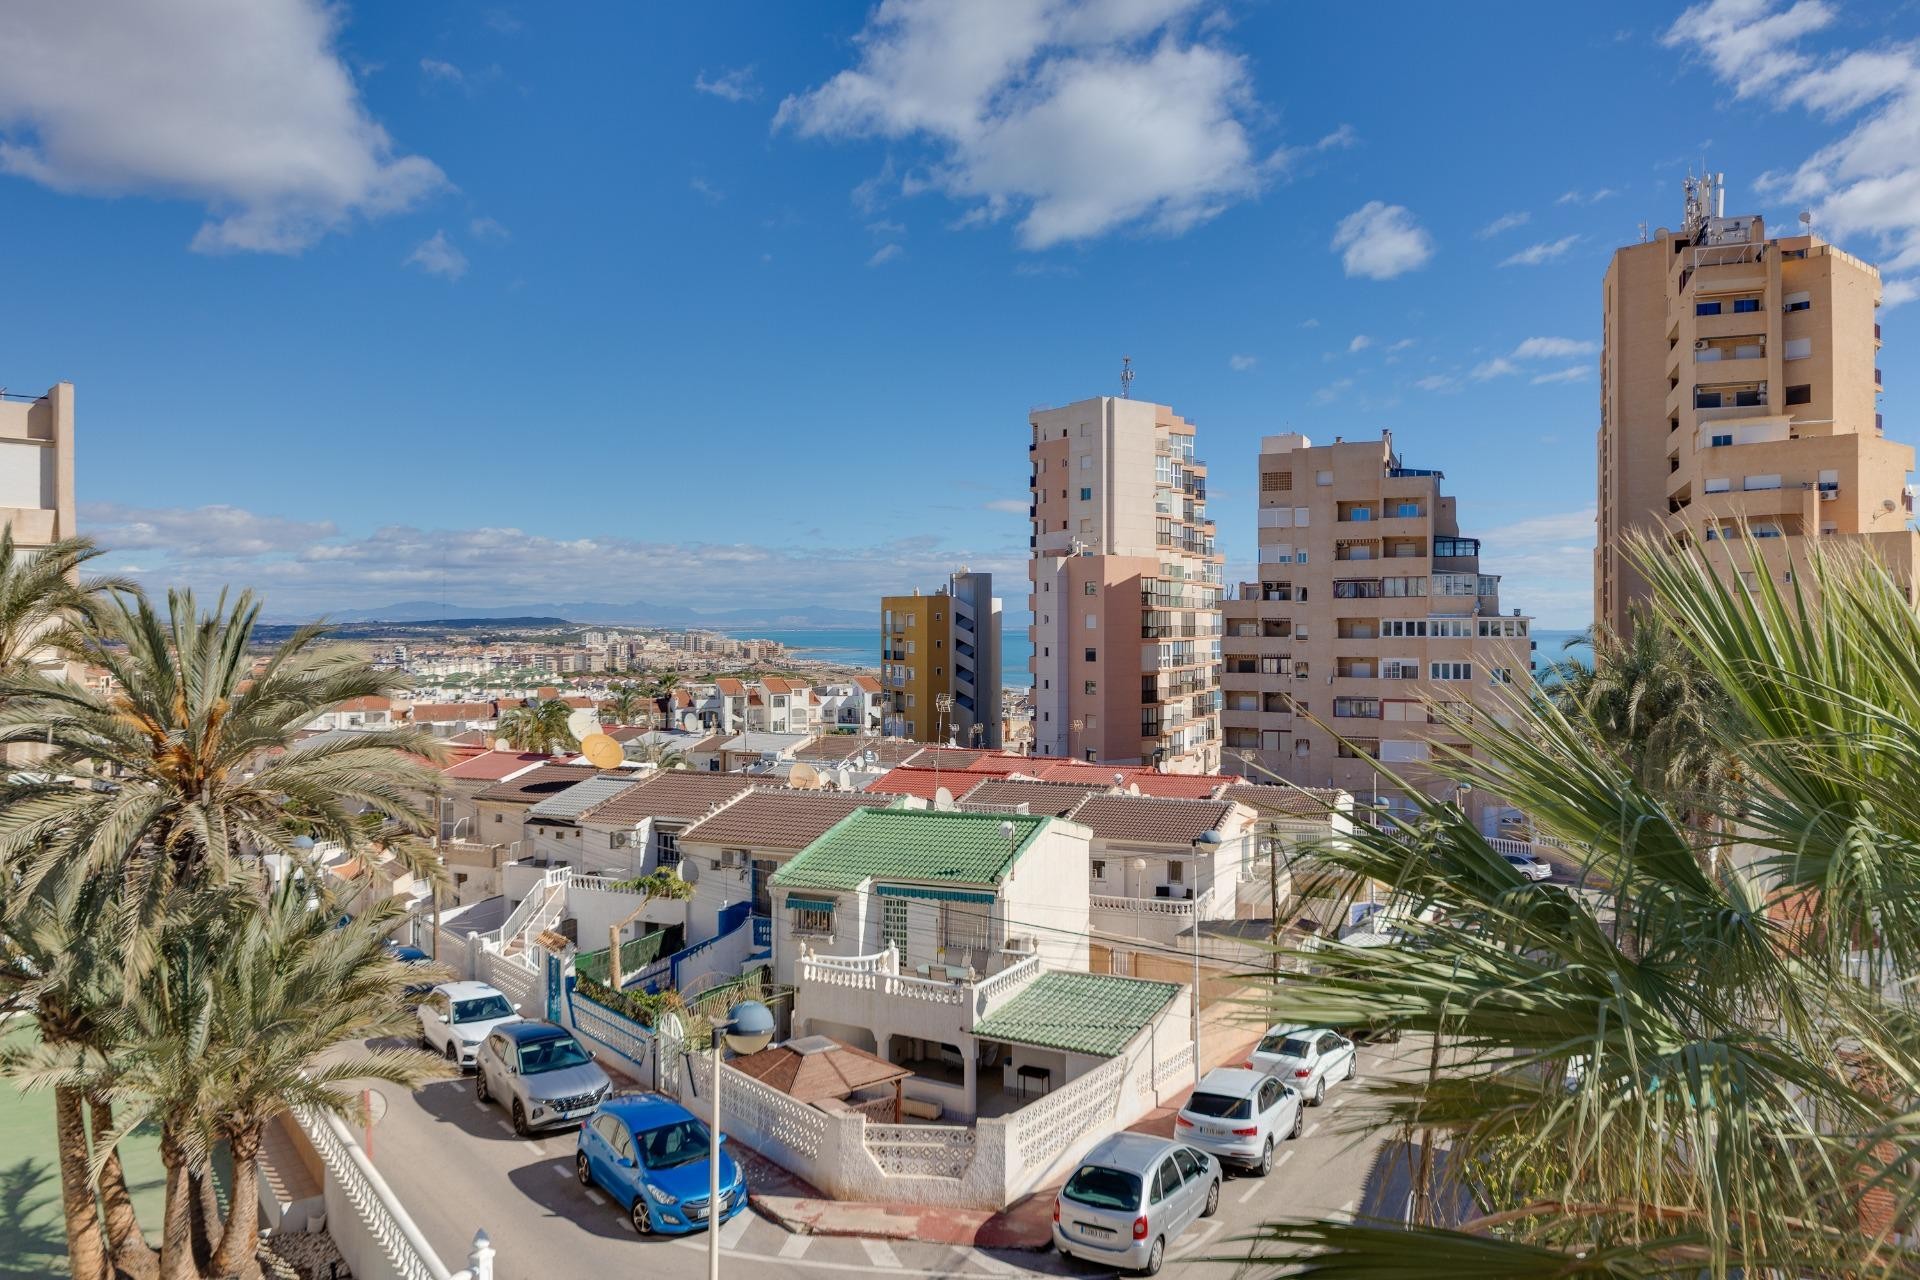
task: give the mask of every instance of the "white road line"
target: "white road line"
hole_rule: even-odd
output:
[[[731,1219],[724,1223],[720,1229],[720,1243],[723,1250],[731,1251],[737,1249],[741,1239],[755,1220],[754,1214],[748,1210],[743,1210]]]
[[[1265,1180],[1259,1179],[1250,1179],[1250,1185],[1237,1199],[1238,1203],[1245,1204],[1265,1186]],[[1276,1171],[1288,1161],[1295,1153],[1290,1149],[1281,1153],[1276,1157],[1273,1168]]]
[[[904,1266],[896,1262],[884,1265],[854,1263],[842,1260],[788,1259],[789,1266],[813,1270],[825,1270],[837,1275],[852,1274],[900,1277],[917,1277],[926,1280],[951,1280],[953,1273],[951,1268],[936,1270]],[[691,1235],[660,1241],[664,1245],[689,1250],[705,1251],[708,1245],[703,1235]],[[733,1254],[736,1265],[752,1262],[773,1262],[781,1260],[774,1254],[741,1251]],[[881,1247],[880,1242],[862,1239],[870,1256],[876,1246]]]
[[[525,1140],[522,1145],[538,1158],[543,1159],[549,1158],[549,1153],[536,1142],[529,1140]]]
[[[557,1164],[549,1167],[555,1174],[564,1177],[569,1177],[573,1176],[574,1170],[566,1165]]]
[[[809,1234],[791,1234],[782,1244],[778,1252],[780,1258],[790,1260],[800,1259],[808,1252],[815,1237]]]
[[[474,1107],[484,1113],[490,1109],[488,1104],[483,1102],[476,1098],[471,1100]]]
[[[584,1191],[587,1197],[597,1205],[605,1207],[609,1202],[599,1191],[589,1188]]]
[[[1321,1126],[1321,1122],[1317,1121],[1305,1128],[1301,1136],[1304,1139],[1310,1139]]]
[[[875,1266],[888,1269],[899,1267],[900,1263],[896,1254],[884,1241],[860,1237],[860,1243],[870,1260]]]
[[[1328,1111],[1337,1111],[1346,1104],[1347,1098],[1343,1096],[1329,1104]]]
[[[495,1123],[504,1131],[510,1134],[514,1132],[512,1125],[506,1119],[500,1119]]]
[[[1337,1220],[1351,1221],[1355,1215],[1355,1211],[1357,1207],[1357,1200],[1349,1200],[1338,1209],[1333,1216]]]

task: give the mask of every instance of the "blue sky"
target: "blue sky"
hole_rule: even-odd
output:
[[[1486,6],[1466,22],[1443,6],[1312,6],[1212,0],[1009,0],[996,4],[314,4],[307,0],[209,0],[191,7],[120,2],[118,20],[85,21],[59,0],[15,0],[0,17],[0,244],[8,249],[0,383],[22,392],[65,377],[79,384],[82,523],[150,582],[258,584],[280,615],[434,597],[469,604],[572,600],[866,605],[964,562],[1019,577],[1024,556],[1027,408],[1114,391],[1121,354],[1134,358],[1137,396],[1165,402],[1198,423],[1231,577],[1251,561],[1254,456],[1262,433],[1362,436],[1390,427],[1409,464],[1441,467],[1511,604],[1564,627],[1587,621],[1600,278],[1610,250],[1680,216],[1680,177],[1702,158],[1729,176],[1729,208],[1788,223],[1806,206],[1845,247],[1884,264],[1890,304],[1911,298],[1920,270],[1920,10],[1842,0],[1724,0],[1701,6]],[[1909,440],[1908,315],[1887,309],[1889,431]]]

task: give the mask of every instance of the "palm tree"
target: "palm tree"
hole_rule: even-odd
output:
[[[687,767],[683,752],[669,742],[628,743],[625,753],[627,759],[634,762],[652,764],[661,771],[681,769]]]
[[[529,706],[511,709],[499,718],[496,734],[516,750],[551,754],[578,749],[578,743],[567,723],[573,709],[564,701],[556,698],[541,701]]]
[[[1486,716],[1460,728],[1467,750],[1436,750],[1445,775],[1503,796],[1606,873],[1611,890],[1577,893],[1525,882],[1451,804],[1427,802],[1418,822],[1392,833],[1365,828],[1320,855],[1348,875],[1390,883],[1401,945],[1362,949],[1330,943],[1300,957],[1312,965],[1271,997],[1276,1018],[1319,1025],[1384,1017],[1430,1041],[1422,1075],[1372,1085],[1360,1113],[1374,1133],[1427,1134],[1416,1189],[1413,1225],[1286,1221],[1263,1232],[1298,1275],[1711,1276],[1770,1274],[1877,1276],[1920,1273],[1913,1237],[1920,1191],[1903,1158],[1920,1140],[1910,1100],[1920,1065],[1920,743],[1920,617],[1884,568],[1859,553],[1817,554],[1787,594],[1764,572],[1752,588],[1724,582],[1698,550],[1672,553],[1642,540],[1633,549],[1664,633],[1728,693],[1727,752],[1748,784],[1736,798],[1678,797],[1637,777],[1628,759],[1547,698],[1515,703],[1510,726]],[[1728,856],[1705,865],[1694,855],[1702,839],[1724,846]]]
[[[138,593],[134,583],[118,576],[80,580],[78,570],[105,552],[86,538],[61,539],[33,553],[16,546],[11,523],[0,529],[0,678],[12,678],[31,668],[36,658],[47,653],[52,642],[77,622],[88,617],[109,592]]]
[[[638,684],[631,682],[623,682],[611,687],[608,692],[608,698],[601,705],[601,710],[611,716],[611,722],[620,725],[637,724],[636,715],[641,708],[648,705],[647,696]]]

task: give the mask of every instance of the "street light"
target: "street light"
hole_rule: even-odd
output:
[[[722,1044],[740,1056],[755,1053],[766,1047],[772,1037],[775,1025],[772,1012],[758,1001],[743,1001],[729,1008],[724,1019],[713,1023],[712,1052],[713,1103],[709,1160],[710,1181],[707,1217],[709,1280],[719,1280],[720,1252],[719,1232],[721,1143]]]
[[[1192,1031],[1195,1090],[1199,1088],[1202,1071],[1201,1063],[1200,946],[1200,908],[1204,895],[1199,892],[1197,883],[1199,867],[1198,858],[1203,849],[1216,849],[1224,842],[1219,830],[1208,830],[1200,834],[1192,843],[1196,858],[1192,921],[1194,938],[1193,949],[1193,979],[1191,993]]]

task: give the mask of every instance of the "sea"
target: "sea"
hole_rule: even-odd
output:
[[[802,659],[873,668],[878,668],[878,626],[872,627],[834,627],[787,629],[732,628],[726,633],[741,638],[760,638],[778,641]],[[1590,666],[1593,656],[1580,631],[1535,629],[1534,670],[1541,671],[1553,662],[1572,657]],[[1007,687],[1027,688],[1031,681],[1026,669],[1031,650],[1023,616],[1003,627],[1002,680]],[[1566,647],[1568,640],[1579,641],[1571,649]]]

